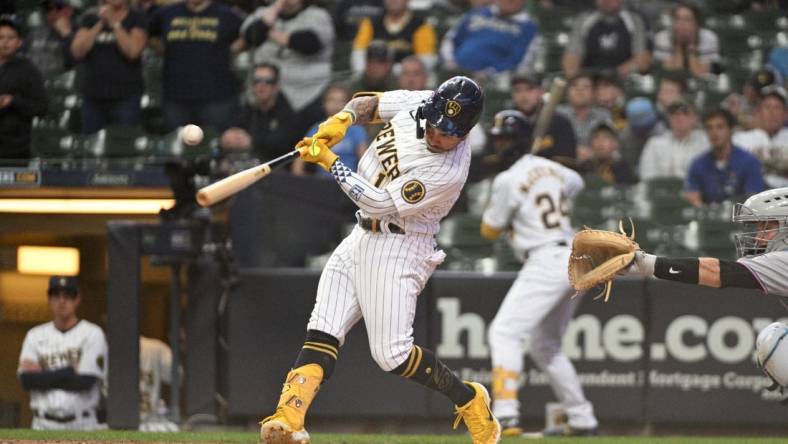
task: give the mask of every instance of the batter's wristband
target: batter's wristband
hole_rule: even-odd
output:
[[[350,115],[351,119],[350,125],[351,124],[352,125],[356,122],[357,118],[357,117],[354,111],[350,109],[346,108],[344,109],[343,109],[338,113],[337,114],[343,113],[347,113]]]
[[[654,276],[658,278],[662,279],[691,284],[699,284],[699,258],[679,258],[657,257],[655,264]]]

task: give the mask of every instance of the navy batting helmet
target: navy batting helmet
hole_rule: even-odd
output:
[[[494,117],[493,127],[489,130],[492,136],[499,136],[517,138],[525,138],[530,131],[526,116],[522,112],[515,110],[504,110],[497,113]]]
[[[463,137],[468,134],[474,125],[478,122],[483,108],[484,94],[475,81],[463,76],[455,76],[442,83],[424,103],[419,111],[419,115],[425,119],[433,127],[450,136]]]
[[[495,172],[504,170],[516,161],[527,152],[527,142],[530,137],[531,129],[526,116],[518,110],[504,110],[498,112],[494,117],[493,125],[489,132],[492,137],[492,141],[493,155],[486,162],[492,166]]]

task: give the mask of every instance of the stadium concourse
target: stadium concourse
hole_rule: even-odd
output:
[[[36,412],[16,375],[24,333],[51,318],[45,290],[48,275],[80,275],[80,316],[105,330],[111,350],[103,417],[113,430],[139,427],[139,335],[156,338],[172,347],[166,401],[154,407],[158,415],[185,430],[226,432],[243,442],[262,416],[271,412],[303,340],[321,269],[342,239],[357,226],[356,206],[322,169],[301,162],[283,167],[227,202],[201,209],[193,198],[197,188],[285,153],[358,92],[432,89],[455,74],[469,76],[483,88],[485,99],[480,121],[467,138],[472,157],[467,183],[434,239],[446,256],[418,298],[412,334],[460,377],[493,386],[487,330],[526,256],[503,237],[495,242],[480,235],[481,218],[494,194],[493,177],[532,146],[534,129],[554,78],[567,79],[567,92],[538,142],[541,155],[577,171],[586,183],[570,206],[542,198],[534,205],[545,225],[567,215],[573,228],[618,229],[619,220],[632,218],[640,248],[660,256],[736,258],[732,235],[742,228],[730,220],[736,203],[761,190],[788,185],[788,137],[785,84],[788,73],[788,18],[786,1],[542,0],[274,0],[198,0],[176,1],[14,0],[0,2],[0,35],[13,42],[0,51],[0,71],[25,65],[40,75],[0,76],[0,359],[0,439],[57,442],[58,436],[15,434],[31,425],[36,414],[65,419],[75,412]],[[731,436],[786,436],[779,393],[767,390],[770,380],[753,364],[755,337],[767,324],[788,318],[778,301],[756,292],[714,291],[647,279],[623,279],[607,305],[584,298],[567,327],[562,350],[573,363],[604,436]],[[450,430],[453,405],[380,371],[371,359],[364,328],[356,327],[342,347],[336,373],[322,389],[307,423],[317,442],[330,442],[333,433],[435,434],[463,441]],[[528,357],[518,398],[525,431],[567,426],[563,407],[554,403],[549,375]],[[352,126],[335,152],[352,171],[387,130],[381,126]],[[504,109],[521,116],[522,126],[507,134],[493,117]],[[194,144],[183,143],[181,130],[187,124],[199,124],[204,137]],[[48,247],[28,262],[21,255],[30,247]],[[715,133],[707,121],[724,121],[729,132]],[[74,439],[108,442],[124,438],[108,437]],[[47,108],[24,105],[45,97]],[[446,105],[445,115],[462,112]]]

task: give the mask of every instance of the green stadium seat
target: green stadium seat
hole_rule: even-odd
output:
[[[84,142],[84,146],[86,153],[95,157],[118,158],[140,157],[146,155],[149,143],[148,138],[140,127],[132,126],[110,125],[94,134],[85,137]]]
[[[447,253],[446,268],[471,270],[475,269],[477,260],[492,256],[493,250],[493,242],[482,237],[480,233],[481,216],[466,214],[457,214],[448,217],[441,222],[441,227],[436,239],[438,244]]]
[[[490,178],[478,182],[466,184],[464,191],[467,199],[468,213],[475,215],[482,215],[488,204],[490,197],[492,183],[492,179]]]
[[[181,128],[178,128],[160,137],[154,137],[151,143],[151,153],[154,157],[166,159],[169,158],[193,158],[211,155],[213,148],[217,146],[220,134],[210,129],[203,128],[204,132],[204,137],[202,142],[195,146],[190,146],[183,143],[180,137]]]
[[[64,97],[76,93],[77,70],[73,69],[63,72],[63,73],[53,77],[45,79],[44,84],[49,96],[60,96]]]
[[[31,133],[31,153],[33,157],[45,159],[57,159],[69,157],[73,157],[76,153],[75,146],[75,140],[68,130],[57,125],[47,126],[43,126],[39,125],[32,128]]]
[[[555,32],[563,30],[570,30],[572,26],[573,21],[581,11],[577,8],[564,8],[555,6],[549,8],[535,7],[533,13],[535,19],[539,25],[540,31],[544,33]]]
[[[493,245],[495,264],[495,271],[518,271],[522,267],[523,263],[515,254],[509,243],[504,239],[500,239]]]

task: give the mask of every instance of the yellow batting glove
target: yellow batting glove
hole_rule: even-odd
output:
[[[296,146],[300,153],[300,158],[307,162],[315,163],[321,166],[325,170],[330,172],[331,167],[338,158],[336,154],[331,151],[323,140],[320,139],[307,137],[300,141]]]
[[[328,148],[333,147],[343,139],[348,129],[355,121],[355,117],[351,111],[343,110],[328,118],[319,125],[317,132],[312,137],[315,139],[320,139],[324,141]]]

